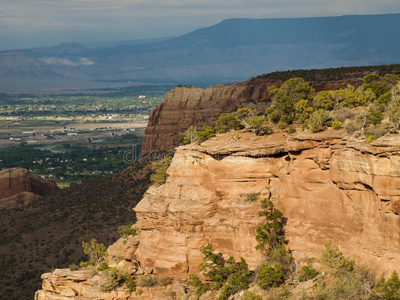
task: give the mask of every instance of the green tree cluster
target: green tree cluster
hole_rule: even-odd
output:
[[[167,174],[167,170],[172,160],[172,156],[167,156],[157,161],[153,161],[152,163],[152,167],[153,173],[150,177],[150,179],[154,184],[155,188],[165,183],[167,179],[168,175]]]
[[[206,125],[205,125],[198,131],[194,128],[196,127],[191,126],[185,131],[185,135],[183,140],[184,144],[189,144],[195,142],[199,144],[215,136],[215,132],[213,129]]]
[[[302,267],[299,273],[298,280],[301,282],[309,280],[314,278],[320,273],[311,266],[306,265]]]
[[[272,131],[265,116],[257,116],[256,110],[244,107],[245,108],[239,108],[236,112],[232,113],[224,113],[219,116],[217,120],[213,129],[206,125],[202,126],[202,130],[196,130],[195,126],[191,126],[185,131],[185,135],[183,139],[183,144],[189,144],[195,142],[199,144],[213,137],[217,134],[222,134],[228,132],[232,130],[237,130],[247,128],[252,131],[256,135],[266,135],[271,133]]]
[[[195,135],[196,129],[195,127],[191,125],[185,132],[185,135],[183,139],[183,143],[186,144],[190,144],[195,141]]]
[[[398,275],[396,271],[393,271],[391,277],[387,280],[382,276],[377,283],[371,294],[370,300],[396,300],[400,299],[400,281]]]
[[[272,130],[270,126],[268,126],[268,123],[265,117],[263,116],[257,116],[249,119],[247,123],[248,123],[248,126],[253,133],[258,136],[267,135],[272,133]]]
[[[394,124],[397,129],[400,129],[400,83],[399,83],[394,87],[392,88],[391,93],[391,100],[389,103],[387,110],[389,116],[389,120]]]
[[[266,289],[267,289],[271,287],[277,287],[283,284],[287,278],[287,275],[282,267],[278,264],[273,265],[273,266],[265,264],[262,264],[259,268],[258,280],[259,280],[258,284],[261,288]]]
[[[256,236],[257,244],[256,248],[265,254],[266,261],[257,268],[257,276],[258,284],[261,288],[266,289],[282,285],[288,277],[288,274],[293,271],[293,258],[289,252],[285,248],[285,234],[284,230],[285,220],[281,211],[275,208],[273,202],[267,199],[263,199],[261,202],[262,209],[259,213],[259,215],[265,217],[258,225],[256,228]]]
[[[251,119],[256,116],[257,116],[257,111],[254,109],[252,109],[245,107],[237,109],[237,110],[234,114],[234,115],[240,122],[246,126],[250,126],[251,125],[247,122]]]
[[[322,256],[322,262],[331,268],[330,273],[331,277],[328,281],[322,278],[318,279],[316,287],[309,299],[370,299],[371,292],[375,282],[374,275],[369,269],[363,266],[357,266],[354,260],[344,256],[339,250],[337,246],[331,243],[327,243],[325,246],[325,250]]]
[[[393,74],[386,74],[386,75],[382,77],[377,74],[373,73],[367,75],[363,77],[363,83],[362,87],[365,89],[371,89],[378,99],[382,96],[386,94],[391,91],[392,88],[400,81],[400,77],[397,76]]]
[[[92,266],[96,266],[104,260],[104,259],[107,255],[107,250],[104,244],[102,243],[97,243],[97,239],[96,238],[92,238],[89,242],[86,242],[82,241],[83,252],[89,257],[87,264]]]
[[[215,136],[215,131],[211,128],[208,126],[204,125],[200,131],[196,131],[194,135],[194,140],[200,144],[201,143]]]
[[[123,272],[117,269],[117,267],[112,267],[105,270],[108,278],[106,282],[107,283],[102,284],[101,289],[104,292],[110,292],[117,289],[117,288],[122,286],[125,284],[127,288],[131,291],[134,291],[136,288],[136,284],[132,278],[131,278],[127,272]]]
[[[356,90],[354,86],[351,85],[347,85],[349,86],[344,90],[344,98],[340,104],[338,105],[344,107],[352,108],[360,106],[365,106],[371,103],[375,100],[376,96],[375,95],[372,91],[371,89],[364,89],[362,86],[357,89]]]
[[[335,275],[340,275],[338,276],[344,275],[350,272],[354,271],[355,265],[355,261],[343,256],[342,252],[340,252],[337,246],[331,243],[327,243],[325,246],[326,249],[322,256],[322,262],[326,264],[327,266],[331,267],[333,271],[331,272]]]
[[[361,126],[363,132],[368,127],[372,125],[376,126],[381,123],[384,118],[384,111],[388,114],[391,122],[398,126],[400,118],[399,107],[396,95],[400,78],[392,74],[386,74],[383,78],[376,74],[368,74],[363,79],[363,83],[360,87],[356,88],[350,84],[344,89],[321,91],[317,92],[306,82],[301,78],[293,78],[288,80],[279,88],[272,86],[269,90],[272,101],[271,105],[266,110],[266,114],[269,121],[277,124],[279,128],[283,129],[294,123],[302,124],[304,128],[309,128],[314,132],[322,131],[329,126],[334,126],[335,130],[341,128],[341,123],[351,118],[348,112],[344,110],[362,106],[367,108],[365,113],[366,117],[365,127]]]
[[[272,102],[271,106],[266,111],[269,120],[275,123],[279,123],[284,127],[292,123],[297,118],[304,118],[299,114],[304,113],[310,113],[309,107],[315,94],[315,90],[301,78],[292,78],[283,83],[280,88],[273,86],[269,88],[269,91]],[[297,115],[295,114],[297,109]],[[301,100],[302,102],[298,104]]]
[[[325,130],[328,125],[332,124],[331,119],[327,111],[323,110],[324,109],[320,109],[314,112],[313,112],[309,118],[309,125],[313,133],[314,132],[319,132]]]
[[[216,122],[215,127],[215,132],[218,134],[224,133],[233,130],[237,130],[243,128],[242,124],[241,123],[233,114],[229,113],[224,113],[219,116],[219,117]]]
[[[117,231],[121,238],[124,240],[123,243],[126,244],[128,239],[131,237],[133,237],[139,235],[140,231],[141,230],[137,227],[134,227],[128,224],[129,225],[122,225],[118,227]]]
[[[352,67],[329,68],[325,69],[306,69],[308,70],[301,69],[295,70],[279,71],[261,75],[256,78],[263,79],[268,79],[272,81],[278,81],[276,80],[284,81],[296,77],[301,77],[309,81],[313,81],[320,82],[332,80],[333,81],[352,80],[357,79],[363,76],[367,73],[376,73],[382,76],[385,74],[390,73],[400,74],[399,68],[400,66],[399,64],[393,64],[391,65],[368,66]]]
[[[343,122],[351,116],[343,110],[362,106],[367,107],[369,124],[378,125],[383,119],[383,112],[387,110],[391,121],[399,125],[400,116],[397,99],[396,88],[400,78],[392,74],[388,74],[383,77],[373,74],[364,76],[363,85],[357,88],[351,85],[342,89],[316,92],[303,78],[298,77],[289,79],[279,87],[272,86],[268,89],[272,101],[264,116],[258,116],[256,110],[244,107],[233,113],[224,113],[219,116],[213,129],[204,126],[201,131],[197,131],[191,126],[186,132],[183,142],[188,143],[195,141],[200,143],[215,135],[247,127],[257,135],[266,135],[272,131],[267,122],[277,124],[279,128],[283,129],[294,123],[302,124],[304,128],[309,128],[314,132],[319,132],[333,125],[335,129],[341,128]]]
[[[225,260],[222,253],[215,253],[211,243],[201,248],[201,252],[204,254],[203,261],[200,265],[200,269],[209,283],[203,283],[196,274],[191,274],[188,284],[195,287],[195,294],[199,297],[208,290],[218,290],[222,289],[218,298],[218,300],[226,300],[233,294],[241,290],[247,289],[249,286],[251,277],[246,261],[242,258],[237,263],[232,256]]]
[[[256,249],[263,251],[267,251],[266,246],[270,250],[274,250],[279,246],[284,244],[285,239],[284,230],[284,225],[285,221],[282,212],[279,210],[275,209],[274,205],[271,201],[267,199],[263,199],[261,202],[262,211],[258,212],[260,216],[264,216],[265,218],[256,228],[256,239],[258,243]]]

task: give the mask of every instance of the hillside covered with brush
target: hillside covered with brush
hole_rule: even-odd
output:
[[[140,200],[149,183],[148,173],[145,166],[135,165],[130,167],[117,176],[90,180],[75,186],[54,192],[39,199],[25,207],[6,210],[0,210],[0,275],[1,279],[0,284],[0,299],[33,299],[34,292],[40,287],[40,277],[41,273],[50,271],[59,266],[66,267],[83,259],[82,241],[86,241],[95,235],[102,243],[111,244],[119,237],[117,230],[118,226],[129,224],[136,219],[132,209]]]

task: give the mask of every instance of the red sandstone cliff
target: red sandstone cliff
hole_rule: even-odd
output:
[[[173,151],[181,142],[185,132],[191,125],[195,126],[199,129],[204,125],[213,126],[219,115],[225,112],[230,112],[239,107],[246,107],[255,108],[261,112],[265,112],[265,108],[269,105],[269,100],[268,88],[273,85],[279,86],[284,82],[258,79],[252,79],[246,82],[232,83],[233,84],[212,86],[206,89],[191,87],[178,87],[166,93],[164,102],[151,113],[145,133],[142,149],[144,155],[154,151]],[[310,83],[317,91],[343,88],[350,84],[357,86],[361,85],[361,79],[359,80],[333,81],[319,81]]]
[[[184,133],[189,126],[193,125],[199,128],[203,125],[213,125],[221,113],[233,111],[236,108],[244,105],[261,110],[265,110],[267,104],[266,100],[268,97],[268,84],[250,84],[247,82],[233,84],[213,86],[206,89],[191,87],[178,87],[166,93],[164,102],[151,113],[145,133],[142,149],[143,153],[148,153],[154,150],[163,151],[168,151],[173,150],[182,141]]]
[[[351,256],[359,263],[365,263],[379,274],[389,274],[400,267],[400,255],[398,248],[400,241],[400,168],[400,135],[387,135],[370,144],[343,135],[342,131],[329,130],[318,134],[304,133],[292,134],[280,133],[259,137],[247,132],[238,132],[239,136],[232,140],[232,132],[207,140],[201,145],[193,144],[177,148],[174,158],[168,171],[169,176],[165,185],[150,188],[135,209],[141,234],[137,237],[131,238],[125,245],[121,239],[108,248],[110,264],[124,268],[137,277],[150,272],[183,280],[187,279],[190,273],[198,273],[202,255],[199,249],[207,243],[212,243],[215,249],[236,258],[244,257],[253,270],[261,260],[261,254],[255,250],[255,226],[261,220],[257,213],[260,209],[260,202],[246,201],[247,195],[257,194],[259,199],[268,198],[281,210],[287,219],[286,232],[289,248],[297,260],[306,257],[320,257],[324,244],[330,241],[337,245],[344,254]],[[89,278],[87,274],[59,270],[53,273],[43,275],[43,289],[37,293],[37,299],[99,299],[134,299],[138,296],[124,289],[108,294],[100,293],[100,276]]]
[[[200,145],[195,144],[177,148],[173,161],[168,171],[169,177],[166,184],[156,188],[150,188],[143,199],[136,207],[138,225],[141,229],[140,242],[134,256],[143,266],[152,268],[158,273],[168,272],[183,277],[192,272],[197,272],[202,256],[198,249],[206,243],[212,242],[215,248],[236,258],[244,257],[252,269],[257,265],[260,255],[255,249],[254,229],[260,218],[257,214],[259,204],[245,202],[246,195],[256,193],[260,198],[269,197],[287,218],[286,234],[289,241],[288,245],[297,259],[307,256],[319,257],[325,243],[331,241],[339,246],[343,252],[370,266],[380,273],[387,273],[400,268],[400,254],[397,249],[400,242],[400,209],[400,135],[384,136],[371,144],[342,137],[342,132],[330,130],[319,134],[298,133],[293,136],[279,133],[264,137],[256,137],[249,133],[241,133],[238,141],[232,141],[230,133],[212,139]]]
[[[50,180],[45,180],[23,168],[13,168],[0,171],[0,209],[26,205],[35,200],[40,196],[42,196],[58,189],[58,188],[55,182]]]

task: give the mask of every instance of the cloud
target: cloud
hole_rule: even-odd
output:
[[[154,37],[183,34],[200,27],[210,26],[225,19],[242,17],[247,18],[307,17],[320,16],[330,16],[348,14],[372,14],[396,12],[400,12],[400,5],[398,0],[332,0],[200,0],[75,0],[2,0],[0,16],[0,49],[13,48],[12,44],[6,45],[7,41],[22,39],[40,42],[51,37],[49,41],[67,39],[80,41],[107,40]]]

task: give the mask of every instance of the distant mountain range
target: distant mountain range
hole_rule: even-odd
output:
[[[261,74],[279,70],[308,69],[347,66],[376,65],[400,63],[400,36],[398,30],[400,23],[400,14],[383,14],[333,17],[278,19],[229,19],[210,27],[199,29],[179,37],[152,40],[89,44],[85,47],[77,43],[67,43],[53,47],[6,51],[0,52],[0,81],[6,82],[9,88],[19,84],[28,84],[30,80],[38,81],[79,82],[103,82],[106,87],[108,82],[126,82],[130,81],[149,82],[165,82],[177,84],[220,83],[242,80]]]

